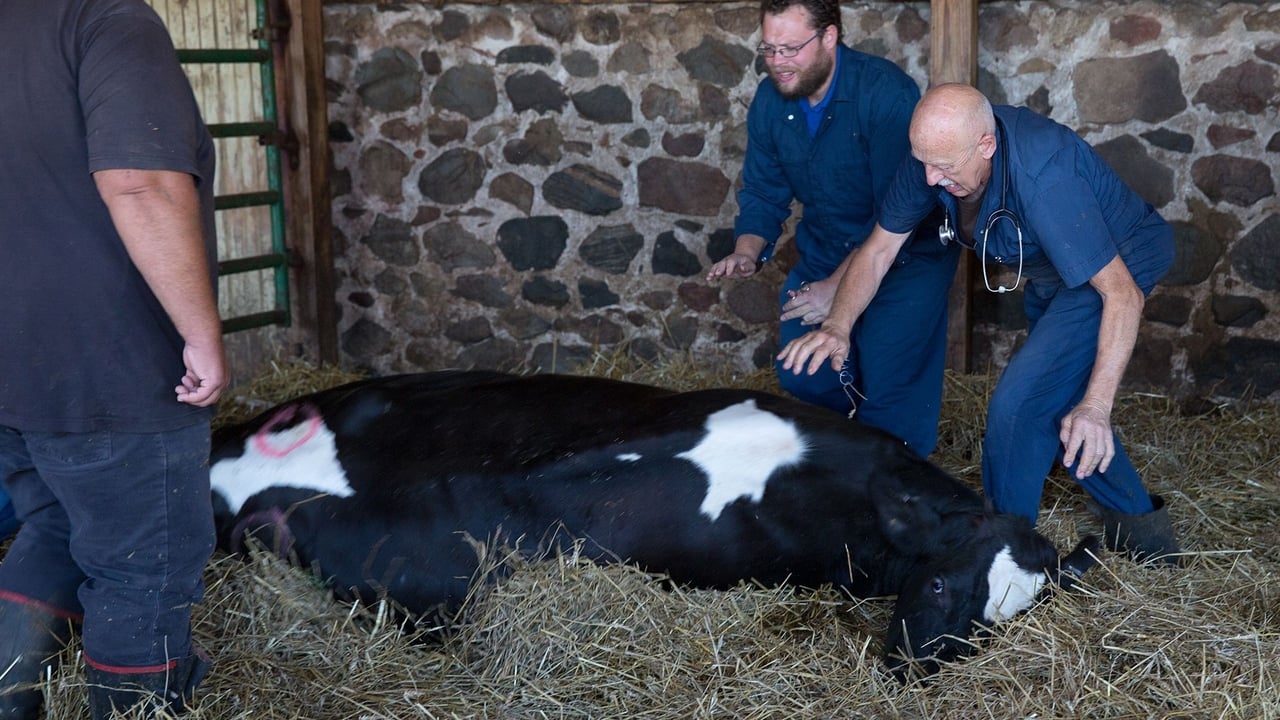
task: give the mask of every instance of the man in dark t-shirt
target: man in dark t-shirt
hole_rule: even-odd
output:
[[[213,217],[214,148],[163,22],[142,0],[8,0],[0,5],[0,120],[7,136],[0,146],[0,402],[0,479],[22,524],[0,566],[0,690],[0,717],[37,717],[41,694],[30,687],[73,626],[80,625],[93,717],[143,701],[177,710],[204,670],[190,643],[191,606],[203,595],[202,573],[214,542],[207,467],[210,415],[227,377],[217,306]]]

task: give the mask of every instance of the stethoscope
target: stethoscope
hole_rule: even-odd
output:
[[[1016,289],[1020,283],[1023,269],[1023,243],[1019,217],[1007,205],[1009,158],[1006,149],[1006,157],[1002,165],[1002,175],[1000,207],[990,214],[982,233],[980,256],[983,280],[987,291],[995,293],[1005,293]],[[1018,249],[1018,265],[1016,278],[1013,287],[1003,285],[993,288],[989,281],[986,261],[988,237],[992,228],[1000,221],[1007,221],[1012,224],[1016,232]],[[970,249],[978,249],[972,244],[966,244],[949,222],[950,212],[944,212],[944,222],[939,229],[939,240],[944,244],[954,241]],[[1003,126],[997,123],[1000,147],[1008,148]]]

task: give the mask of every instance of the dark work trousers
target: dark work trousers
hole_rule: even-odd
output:
[[[160,667],[191,654],[190,623],[192,607],[204,595],[203,572],[215,540],[209,485],[210,432],[208,422],[166,432],[141,434],[115,432],[69,433],[22,432],[0,425],[0,476],[22,524],[0,566],[0,594],[44,605],[70,616],[83,614],[82,638],[85,655],[97,664],[137,671]]]
[[[1096,359],[1102,304],[1100,295],[1088,284],[1073,288],[1061,288],[1044,299],[1029,284],[1024,295],[1029,324],[1028,338],[1011,360],[994,389],[988,411],[982,461],[985,493],[998,511],[1023,515],[1035,524],[1046,477],[1055,461],[1062,462],[1064,452],[1059,433],[1062,418],[1082,400]],[[1114,436],[1116,454],[1105,473],[1096,472],[1078,482],[1100,505],[1127,514],[1143,514],[1153,510],[1151,501],[1119,438]]]
[[[921,456],[928,456],[936,447],[947,339],[947,298],[957,267],[960,247],[953,243],[949,251],[914,257],[889,269],[871,303],[853,326],[845,378],[827,362],[813,375],[793,373],[775,362],[781,388],[798,399],[847,414],[856,406],[855,418],[865,424],[884,429],[898,437]],[[809,269],[802,259],[788,276],[780,294],[780,305],[789,301],[788,291],[798,290],[804,282],[825,279],[828,275]],[[781,347],[819,326],[803,326],[798,318],[780,324]]]

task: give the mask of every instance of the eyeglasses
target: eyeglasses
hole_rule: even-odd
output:
[[[803,43],[797,46],[774,46],[766,44],[759,45],[756,49],[756,53],[762,57],[771,59],[776,55],[788,59],[797,56],[802,49],[824,33],[821,29]]]

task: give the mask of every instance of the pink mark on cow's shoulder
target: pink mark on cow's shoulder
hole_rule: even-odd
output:
[[[284,457],[308,442],[318,433],[321,423],[321,418],[317,407],[307,404],[289,406],[282,409],[273,417],[256,433],[252,437],[252,441],[258,452],[267,457],[278,458]],[[276,447],[271,445],[272,431],[293,419],[300,411],[307,426],[305,432],[286,446]]]

